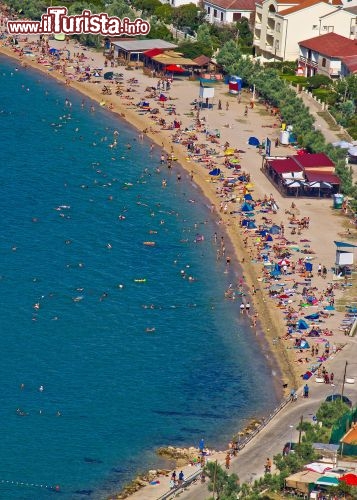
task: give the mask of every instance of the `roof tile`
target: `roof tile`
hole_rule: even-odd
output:
[[[329,57],[345,57],[350,56],[357,55],[357,41],[342,36],[332,32],[323,35],[299,42],[299,45],[312,50]]]
[[[329,1],[327,0],[305,0],[303,1],[298,3],[298,4],[283,10],[283,11],[278,12],[279,15],[288,15],[293,13],[304,9],[320,3],[329,3]],[[341,5],[342,5],[342,1],[340,0],[332,0],[332,5],[336,6]]]

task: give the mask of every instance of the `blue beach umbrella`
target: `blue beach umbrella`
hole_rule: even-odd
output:
[[[214,176],[219,176],[221,174],[221,170],[219,168],[215,168],[209,172],[209,175]]]

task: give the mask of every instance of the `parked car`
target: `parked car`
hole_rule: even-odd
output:
[[[284,457],[285,456],[291,453],[295,453],[295,449],[296,449],[298,443],[292,442],[288,442],[284,445],[282,453]]]
[[[345,403],[347,406],[352,407],[352,401],[347,397],[340,394],[335,394],[328,396],[325,400],[326,402],[330,402],[340,400],[342,399],[343,403]]]

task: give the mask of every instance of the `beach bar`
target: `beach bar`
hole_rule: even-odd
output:
[[[178,47],[177,45],[163,40],[157,39],[145,39],[141,40],[133,39],[126,39],[124,40],[116,40],[111,43],[112,49],[114,53],[114,58],[124,59],[127,63],[131,62],[135,62],[142,61],[144,56],[144,52],[155,49],[159,49],[163,52],[167,50],[172,50]]]
[[[278,188],[281,193],[286,196],[307,197],[330,197],[339,192],[340,184],[340,179],[335,173],[335,165],[328,156],[322,153],[314,154],[303,153],[291,156],[281,157],[265,157],[263,164],[263,170],[265,173]]]

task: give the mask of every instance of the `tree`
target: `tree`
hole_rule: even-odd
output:
[[[220,465],[215,462],[209,462],[205,467],[205,471],[210,480],[208,487],[209,491],[212,491],[217,494],[220,500],[236,500],[237,495],[240,491],[239,480],[238,476],[235,474],[228,475],[228,474]]]
[[[238,37],[238,44],[241,46],[252,46],[253,40],[253,35],[250,29],[248,20],[244,17],[238,22],[237,22],[236,26]]]
[[[197,32],[197,42],[207,45],[211,47],[212,45],[212,41],[210,33],[210,29],[208,25],[207,24],[203,24],[198,27]]]
[[[241,57],[241,53],[236,43],[232,39],[223,45],[217,56],[217,61],[227,72],[231,73],[231,69],[233,65],[239,61]]]
[[[154,12],[155,16],[156,16],[162,21],[167,24],[171,24],[173,20],[174,13],[174,9],[168,4],[162,4],[156,8]]]
[[[115,16],[121,18],[127,17],[131,19],[135,16],[134,12],[124,0],[113,0],[108,6],[107,4],[106,11],[109,16]]]
[[[198,27],[202,22],[206,13],[200,11],[200,9],[194,4],[191,3],[189,4],[182,5],[174,10],[173,22],[174,26],[180,29],[184,27],[188,27],[194,31],[196,31]]]
[[[203,54],[207,56],[207,57],[211,57],[212,55],[212,47],[206,45],[200,42],[195,42],[185,41],[180,44],[178,48],[179,52],[180,52],[186,57],[192,59],[197,57]]]
[[[172,41],[173,39],[172,33],[170,31],[165,24],[164,24],[160,22],[151,22],[151,27],[150,31],[148,35],[146,35],[146,38],[155,39],[160,39],[168,41]]]
[[[319,88],[322,86],[330,86],[332,83],[331,79],[328,76],[320,74],[317,74],[313,76],[308,78],[307,84],[309,89],[314,89]]]
[[[344,403],[340,400],[334,400],[336,401],[322,403],[316,415],[318,421],[321,421],[324,426],[331,428],[343,415],[349,411],[349,407]]]

